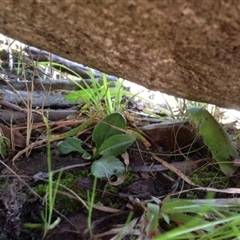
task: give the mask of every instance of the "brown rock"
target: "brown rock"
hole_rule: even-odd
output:
[[[182,0],[172,1],[167,0],[157,1],[140,1],[136,0],[122,1],[107,0],[103,1],[76,1],[62,0],[57,2],[51,1],[21,1],[9,0],[0,2],[0,28],[2,33],[31,45],[50,51],[61,56],[81,63],[100,70],[104,72],[128,79],[150,88],[192,100],[214,103],[220,106],[239,109],[240,99],[240,23],[239,19],[240,13],[240,1],[234,1]]]

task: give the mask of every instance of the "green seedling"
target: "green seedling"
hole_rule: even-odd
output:
[[[192,107],[188,107],[188,111],[195,121],[197,123],[199,131],[203,138],[205,144],[211,151],[214,158],[218,163],[222,172],[227,176],[232,176],[236,169],[233,165],[232,158],[238,157],[237,151],[232,141],[229,136],[220,125],[214,118],[206,109],[199,107]]]
[[[107,81],[106,73],[101,76],[103,81],[102,85],[97,79],[95,79],[91,71],[89,71],[89,75],[91,79],[91,87],[87,82],[82,80],[85,86],[84,87],[80,86],[80,90],[69,93],[65,98],[66,100],[76,102],[84,102],[86,103],[83,109],[88,109],[92,105],[96,111],[104,111],[108,114],[116,112],[121,112],[125,105],[121,103],[123,96],[131,95],[132,94],[128,91],[123,90],[123,82],[119,80],[116,83],[111,81]]]
[[[7,138],[3,136],[0,136],[0,153],[3,158],[6,157],[7,157],[10,147],[10,140]]]
[[[135,139],[132,135],[126,134],[124,132],[126,125],[126,121],[122,114],[118,113],[113,113],[108,115],[99,122],[95,127],[92,134],[92,139],[95,144],[95,146],[91,153],[82,147],[82,140],[71,137],[67,138],[57,146],[59,152],[63,154],[67,154],[73,151],[81,152],[86,159],[91,159],[95,160],[91,167],[91,171],[94,176],[101,179],[110,179],[114,175],[118,177],[125,173],[125,168],[123,162],[118,159],[117,156],[124,152],[131,146]]]
[[[61,219],[62,218],[58,217],[53,221],[53,215],[56,198],[57,193],[62,173],[62,171],[60,171],[60,172],[56,181],[57,182],[54,182],[52,169],[51,164],[51,152],[50,137],[51,131],[48,123],[48,119],[44,116],[44,122],[46,126],[47,130],[48,139],[47,144],[47,159],[48,179],[48,183],[46,192],[45,203],[45,207],[43,211],[41,212],[41,216],[43,223],[26,223],[25,222],[24,227],[29,228],[42,228],[43,230],[43,238],[44,240],[46,236],[49,231],[53,229],[60,223]]]

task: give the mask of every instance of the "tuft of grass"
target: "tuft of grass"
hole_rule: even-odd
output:
[[[89,231],[91,238],[93,237],[92,221],[92,217],[94,205],[95,197],[96,197],[97,181],[97,177],[94,177],[93,186],[91,193],[89,190],[87,191],[88,203],[88,214],[87,223]]]
[[[51,167],[51,149],[50,138],[51,132],[50,128],[48,124],[48,119],[44,116],[44,120],[47,130],[47,140],[48,138],[47,145],[47,158],[48,178],[48,183],[46,189],[46,194],[44,200],[45,205],[44,209],[45,210],[41,212],[41,217],[43,221],[43,225],[42,223],[26,223],[25,222],[24,227],[31,228],[43,228],[43,239],[44,239],[49,231],[53,229],[60,223],[61,219],[62,218],[58,217],[53,222],[53,215],[55,204],[57,192],[59,185],[62,172],[60,171],[56,182],[54,182],[53,177],[53,173]]]
[[[56,182],[54,187],[53,174],[51,167],[51,145],[49,140],[47,143],[47,156],[48,176],[48,186],[46,196],[45,210],[41,215],[42,219],[44,223],[43,230],[44,228],[44,239],[49,230],[50,230],[54,228],[59,224],[61,220],[59,217],[52,223],[54,207],[55,205],[56,196],[62,172],[60,171]],[[47,128],[47,135],[49,139],[49,137],[51,133],[50,128],[48,124],[48,119],[44,117],[44,121]]]

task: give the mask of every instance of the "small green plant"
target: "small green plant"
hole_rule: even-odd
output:
[[[87,109],[91,106],[94,107],[95,111],[102,111],[106,114],[117,112],[121,112],[123,108],[122,99],[124,95],[131,95],[130,92],[123,89],[123,81],[119,80],[116,83],[111,81],[107,81],[106,74],[102,74],[102,84],[96,79],[94,77],[92,71],[89,71],[89,75],[91,79],[91,87],[86,81],[82,79],[85,87],[78,85],[82,90],[75,91],[68,94],[65,99],[69,101],[80,102],[85,102],[83,109]]]
[[[43,221],[43,224],[39,223],[28,223],[24,224],[25,227],[30,228],[43,228],[44,233],[43,234],[43,240],[49,231],[50,230],[54,228],[60,223],[61,220],[58,216],[57,218],[53,223],[52,221],[53,217],[53,213],[55,204],[56,196],[61,176],[62,172],[60,171],[56,182],[54,183],[53,177],[53,173],[51,167],[51,151],[50,140],[47,141],[47,157],[48,177],[48,184],[45,199],[45,207],[44,211],[41,212],[41,217]],[[50,128],[48,124],[48,121],[46,117],[44,117],[44,121],[47,128],[47,133],[48,137],[49,140],[50,133]]]
[[[91,69],[88,73],[90,80],[91,81],[87,81],[80,76],[79,74],[67,67],[61,64],[53,62],[36,62],[35,65],[46,67],[51,66],[51,70],[61,73],[61,71],[55,68],[63,69],[68,72],[73,76],[67,76],[67,80],[71,81],[78,86],[80,90],[71,92],[65,97],[66,100],[74,102],[80,102],[85,104],[81,109],[84,110],[92,109],[96,112],[101,113],[104,115],[116,112],[122,112],[131,98],[136,98],[140,99],[149,104],[154,105],[164,114],[171,117],[171,113],[167,110],[154,103],[148,99],[132,93],[124,89],[124,79],[117,79],[117,81],[109,81],[106,74],[102,73],[102,79],[95,78]],[[147,109],[143,109],[149,114],[154,116],[153,111],[147,111]],[[81,84],[80,84],[74,80],[76,77],[81,80]],[[125,100],[126,97],[129,97],[129,100]],[[160,118],[159,115],[155,115],[156,117]]]
[[[69,77],[67,79],[72,82],[78,86],[80,90],[71,92],[65,97],[66,100],[76,102],[84,102],[83,110],[88,109],[91,107],[97,112],[103,112],[103,114],[108,114],[116,112],[121,112],[124,107],[126,103],[122,103],[123,96],[134,96],[128,91],[124,90],[123,84],[123,80],[119,79],[115,82],[111,81],[108,81],[106,74],[102,73],[102,80],[96,79],[93,74],[93,73],[90,69],[88,73],[90,80],[91,78],[91,83],[89,83],[85,80],[78,74],[76,72],[61,64],[53,62],[38,62],[34,65],[39,65],[45,67],[49,67],[50,64],[53,70],[59,72],[55,67],[68,71],[71,75],[76,77],[81,80],[82,84],[79,84],[75,81]]]
[[[59,224],[61,220],[59,217],[52,223],[52,218],[55,202],[57,192],[62,172],[60,171],[56,182],[54,187],[53,174],[51,164],[51,148],[50,141],[48,141],[47,144],[47,157],[48,177],[48,186],[46,198],[45,210],[41,215],[44,222],[44,237],[45,237],[48,231],[54,228]],[[44,121],[47,128],[47,135],[49,139],[51,132],[48,122],[48,119],[44,116]]]
[[[91,171],[94,176],[101,179],[110,179],[112,175],[121,176],[125,172],[125,168],[123,163],[117,157],[122,153],[129,147],[130,147],[136,138],[128,134],[123,134],[126,127],[126,121],[122,114],[118,113],[112,113],[103,118],[95,127],[92,134],[92,139],[95,145],[91,153],[82,147],[82,141],[79,139],[71,137],[67,138],[57,146],[59,152],[63,154],[67,154],[73,151],[76,151],[82,153],[85,159],[91,159],[95,160],[91,167]]]
[[[0,136],[0,153],[2,158],[7,157],[10,147],[10,140],[7,138],[1,135]]]

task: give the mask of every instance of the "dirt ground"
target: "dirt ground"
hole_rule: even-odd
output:
[[[178,176],[170,170],[163,171],[141,171],[142,167],[158,165],[159,164],[148,151],[162,154],[164,153],[153,147],[149,150],[140,142],[134,144],[128,152],[130,161],[127,179],[123,183],[116,186],[110,186],[104,181],[99,181],[97,185],[96,203],[99,203],[99,208],[94,208],[92,215],[92,229],[95,239],[110,239],[115,235],[110,233],[105,236],[101,236],[102,233],[110,231],[120,225],[124,225],[130,212],[133,212],[134,217],[139,217],[143,214],[143,210],[135,201],[139,199],[144,202],[153,196],[163,199],[167,196],[178,192],[178,197],[183,198],[204,198],[206,193],[202,191],[189,191],[188,195],[180,192],[193,187],[185,182]],[[12,170],[1,165],[1,198],[0,205],[1,212],[0,225],[1,239],[42,239],[43,235],[43,230],[23,227],[27,223],[42,223],[41,213],[44,209],[43,200],[45,193],[41,188],[46,182],[43,180],[35,180],[39,177],[44,177],[43,173],[47,173],[47,165],[46,146],[42,146],[41,148],[33,149],[28,157],[24,156],[19,159],[15,162],[17,169],[12,164],[11,158],[3,160]],[[81,202],[71,195],[66,195],[66,190],[60,188],[56,198],[56,211],[53,216],[53,220],[60,216],[61,222],[53,229],[48,232],[46,239],[90,239],[89,231],[87,223],[88,219],[88,212]],[[54,142],[51,148],[51,162],[53,171],[61,169],[70,168],[63,171],[60,183],[66,186],[87,201],[86,192],[91,191],[93,183],[93,178],[90,173],[90,165],[82,166],[80,165],[89,162],[83,159],[80,154],[72,153],[68,155],[60,155],[56,149]],[[218,169],[212,166],[212,162],[208,150],[204,149],[187,156],[193,162],[203,158],[203,156],[208,159],[193,167],[196,169],[189,174],[189,170],[185,169],[186,174],[194,181],[199,180],[198,184],[207,184],[208,187],[236,187],[239,183],[239,172],[225,182],[218,181],[224,177],[219,173]],[[175,162],[180,163],[184,161],[184,157],[180,156],[176,157],[161,157],[166,161],[173,164]],[[230,197],[226,194],[217,194],[216,197],[220,198]],[[35,193],[36,191],[41,196],[41,200]],[[100,207],[102,206],[109,207],[107,210]],[[213,175],[219,177],[210,179]],[[116,208],[116,212],[110,211]],[[165,149],[165,153],[170,152]],[[126,237],[123,239],[130,239]]]

